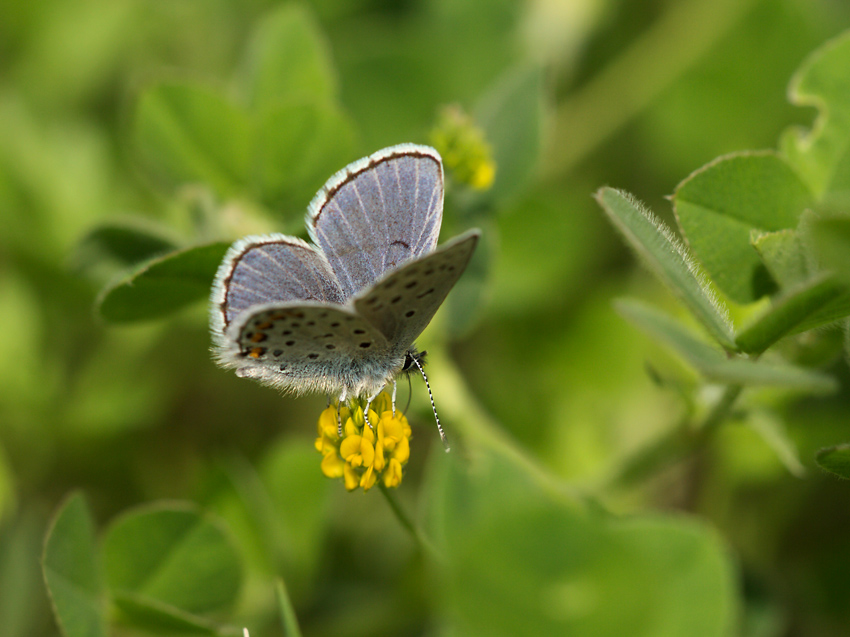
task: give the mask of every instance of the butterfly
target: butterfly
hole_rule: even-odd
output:
[[[417,367],[422,372],[422,356],[413,345],[461,276],[476,247],[481,232],[474,228],[436,248],[442,220],[444,183],[441,155],[433,148],[404,143],[387,148],[354,162],[332,176],[309,204],[305,223],[312,243],[282,234],[244,237],[231,246],[217,272],[212,290],[210,315],[215,357],[221,366],[235,369],[237,374],[292,393],[322,392],[344,400],[358,397],[372,399],[401,372]]]

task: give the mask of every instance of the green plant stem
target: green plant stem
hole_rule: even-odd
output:
[[[421,550],[437,561],[441,561],[441,555],[437,549],[425,535],[423,531],[417,526],[403,510],[390,490],[390,489],[379,481],[378,485],[392,511],[403,528],[407,530],[419,546]]]
[[[718,401],[712,408],[702,421],[696,428],[696,433],[699,438],[703,440],[712,435],[715,430],[729,417],[733,405],[743,389],[743,385],[728,385]]]
[[[276,594],[279,608],[281,613],[281,618],[285,637],[301,637],[301,633],[297,618],[289,596],[283,579],[279,578],[276,583]]]

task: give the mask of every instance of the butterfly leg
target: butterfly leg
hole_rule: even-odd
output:
[[[365,422],[373,432],[375,431],[373,426],[368,417],[368,412],[373,401],[383,390],[383,388],[377,392],[373,395],[368,398],[366,405],[364,409],[364,418]]]
[[[397,383],[395,379],[392,380],[393,385],[392,398],[392,414],[394,418],[396,414],[396,405],[397,387]]]

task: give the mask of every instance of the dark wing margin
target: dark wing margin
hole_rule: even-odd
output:
[[[293,301],[315,301],[341,304],[343,295],[336,277],[322,254],[300,239],[285,235],[273,234],[261,236],[249,236],[237,242],[231,247],[218,270],[213,287],[211,302],[211,326],[214,333],[223,336],[225,329],[237,315],[251,307],[269,303]]]

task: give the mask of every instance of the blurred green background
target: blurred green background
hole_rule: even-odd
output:
[[[691,172],[724,152],[775,147],[779,133],[791,124],[810,126],[816,110],[793,107],[785,100],[788,81],[807,53],[850,26],[850,5],[842,0],[402,0],[322,0],[298,5],[319,39],[331,73],[325,90],[337,120],[325,133],[332,160],[264,199],[246,190],[169,183],[140,139],[142,97],[163,80],[206,86],[235,103],[245,99],[244,76],[263,24],[287,5],[261,0],[3,0],[0,4],[0,608],[0,632],[13,637],[57,634],[37,563],[50,514],[73,488],[84,490],[99,526],[130,507],[160,499],[190,500],[226,518],[246,564],[244,585],[232,623],[250,625],[254,636],[280,634],[273,602],[272,576],[285,576],[305,635],[440,635],[434,579],[377,492],[351,494],[320,475],[312,438],[325,397],[292,399],[218,369],[210,358],[206,306],[201,301],[167,319],[108,326],[94,312],[96,296],[117,269],[79,247],[96,225],[116,218],[164,229],[172,242],[231,241],[248,232],[303,232],[303,214],[311,195],[336,168],[391,144],[428,143],[442,106],[459,103],[491,136],[498,165],[495,187],[474,207],[449,192],[442,241],[471,225],[481,225],[486,236],[472,275],[482,302],[461,323],[440,315],[419,345],[451,340],[451,357],[479,405],[543,469],[581,489],[596,484],[630,453],[674,424],[685,408],[677,394],[654,385],[646,366],[686,387],[697,382],[681,363],[645,338],[610,309],[612,298],[630,293],[676,309],[668,294],[640,268],[590,196],[606,183],[630,191],[665,218],[672,219],[666,196]],[[730,555],[741,605],[733,631],[752,636],[845,635],[850,625],[850,513],[847,486],[813,467],[815,450],[850,438],[846,364],[835,365],[844,392],[821,398],[777,397],[807,472],[794,478],[750,429],[729,426],[695,459],[636,487],[594,494],[616,515],[672,510],[692,513],[717,531]],[[430,456],[442,453],[424,388],[414,379],[410,415],[416,440],[399,500],[412,510],[423,505]],[[436,363],[432,372],[437,404],[454,391]],[[246,521],[252,505],[268,515],[262,533]],[[256,481],[269,501],[250,504]]]

